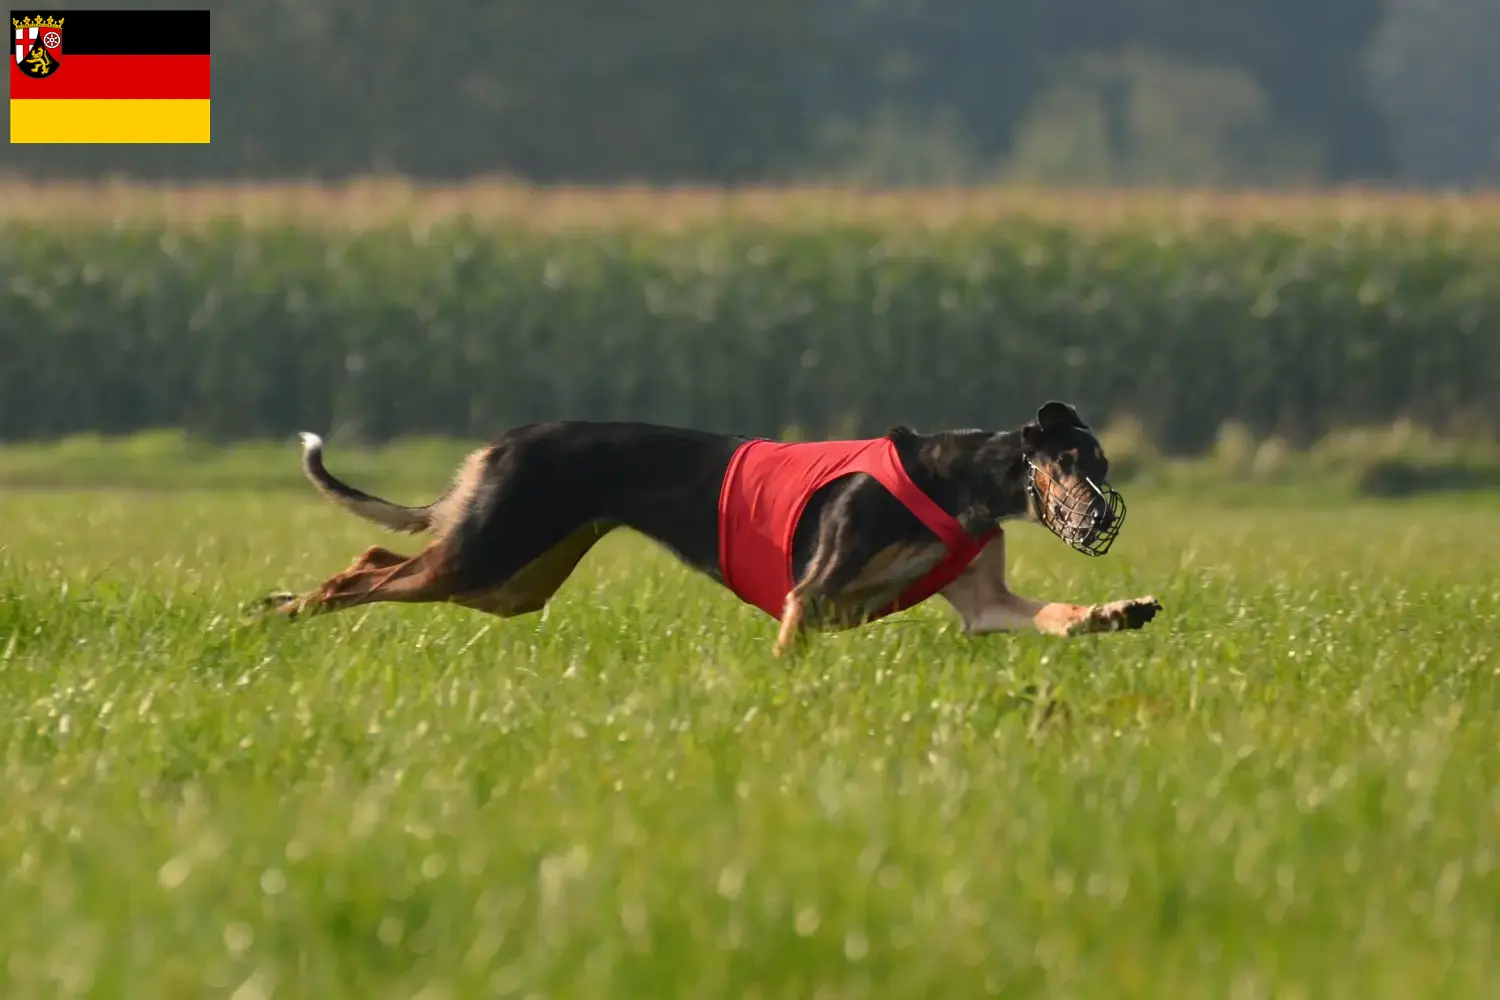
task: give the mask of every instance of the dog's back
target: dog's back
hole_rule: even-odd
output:
[[[513,427],[466,457],[445,492],[425,507],[407,507],[373,496],[332,476],[323,465],[323,442],[314,434],[303,434],[303,469],[320,493],[348,511],[388,529],[451,538],[466,559],[487,560],[497,547],[511,548],[509,535],[521,530],[542,537],[564,537],[583,525],[628,526],[662,543],[690,565],[718,578],[718,496],[730,458],[746,438],[640,422],[549,421]]]

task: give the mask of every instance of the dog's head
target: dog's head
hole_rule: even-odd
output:
[[[1036,419],[1024,425],[1021,432],[1026,490],[1032,516],[1076,550],[1095,556],[1105,555],[1120,531],[1127,511],[1122,496],[1107,484],[1109,464],[1099,440],[1071,405],[1051,400],[1039,409]]]

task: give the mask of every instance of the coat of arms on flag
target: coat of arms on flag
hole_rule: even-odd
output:
[[[12,18],[15,35],[15,59],[20,70],[27,76],[40,79],[51,75],[61,66],[62,36],[64,18],[49,16]]]

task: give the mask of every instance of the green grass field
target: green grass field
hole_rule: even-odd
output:
[[[1500,616],[1500,502],[1233,509],[1135,490],[1127,532],[1107,559],[1085,560],[1031,526],[1010,532],[1014,583],[1026,595],[1091,601],[1155,592],[1167,611],[1142,633],[1064,640],[1025,635],[966,640],[938,601],[859,632],[821,639],[792,667],[769,658],[774,624],[639,540],[611,537],[541,616],[505,622],[450,608],[379,607],[292,625],[243,619],[241,604],[276,587],[302,588],[343,567],[368,544],[406,545],[299,492],[11,491],[0,493],[0,886],[0,996],[188,998],[643,998],[1064,997],[1385,998],[1493,996],[1500,987],[1500,688],[1495,643]]]

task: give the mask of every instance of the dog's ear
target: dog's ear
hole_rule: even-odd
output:
[[[1054,400],[1045,403],[1037,412],[1037,424],[1042,431],[1049,430],[1058,427],[1075,427],[1088,430],[1088,425],[1084,422],[1074,407],[1067,403]]]

